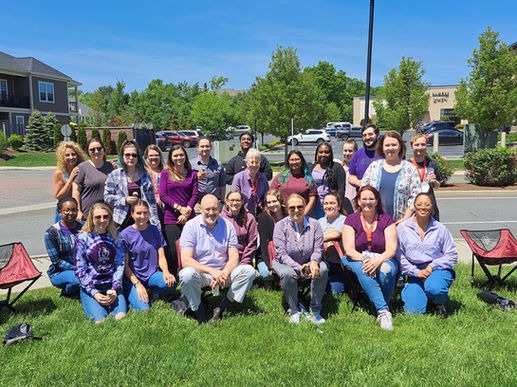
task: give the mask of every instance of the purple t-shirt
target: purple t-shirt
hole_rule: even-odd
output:
[[[380,254],[385,251],[385,241],[384,230],[389,226],[394,223],[393,219],[385,213],[378,215],[376,230],[372,234],[372,252]],[[361,221],[360,212],[356,212],[346,217],[345,224],[351,227],[355,230],[355,247],[358,252],[362,252],[368,250],[368,244],[366,231],[363,228]]]
[[[354,175],[360,180],[362,179],[365,172],[368,167],[373,161],[378,159],[382,159],[382,157],[376,154],[374,149],[373,151],[369,150],[363,147],[353,154],[349,167],[349,174]]]
[[[158,269],[158,254],[157,250],[161,247],[167,246],[162,233],[156,226],[149,224],[145,230],[140,231],[131,226],[124,229],[120,234],[122,241],[122,246],[124,253],[129,254],[128,265],[136,276],[141,281],[147,281]]]

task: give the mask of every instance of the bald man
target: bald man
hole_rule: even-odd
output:
[[[239,259],[237,247],[238,242],[235,230],[230,221],[219,216],[220,212],[218,198],[211,194],[206,194],[200,202],[201,214],[186,222],[180,238],[181,260],[183,269],[178,273],[182,291],[186,298],[199,323],[216,322],[222,318],[223,313],[230,303],[235,301],[242,303],[247,292],[253,285],[253,281],[256,275],[254,268],[250,265],[239,265]],[[208,315],[204,306],[201,302],[201,288],[209,286],[217,293],[219,289],[230,288],[219,306],[214,309],[213,315],[208,321]]]

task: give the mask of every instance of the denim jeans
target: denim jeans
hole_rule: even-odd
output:
[[[150,304],[139,299],[136,287],[134,286],[128,278],[124,276],[123,281],[123,291],[126,298],[130,306],[133,310],[142,311],[150,309]],[[151,291],[159,294],[170,293],[174,291],[176,287],[176,284],[169,288],[163,278],[163,272],[157,271],[146,281],[141,281],[144,287],[151,289]]]
[[[333,294],[342,294],[347,291],[347,287],[345,281],[344,273],[341,264],[333,262],[325,261],[328,268],[328,281],[326,287],[326,292]]]
[[[95,298],[90,296],[82,287],[80,291],[80,296],[83,308],[88,319],[94,322],[104,319],[110,314],[115,315],[119,313],[127,313],[127,307],[126,300],[122,293],[117,293],[117,300],[112,304],[108,306],[101,305]]]
[[[66,270],[55,274],[50,277],[50,281],[52,285],[62,290],[62,294],[67,295],[73,294],[79,292],[80,286],[79,282],[73,270]]]
[[[444,304],[449,300],[448,291],[455,278],[455,272],[451,269],[440,269],[434,270],[426,280],[416,277],[410,277],[404,287],[401,294],[405,312],[411,314],[425,314],[428,301],[429,300],[436,304]]]
[[[395,260],[391,259],[384,262],[377,270],[375,279],[373,278],[363,272],[363,265],[361,261],[355,261],[346,256],[342,260],[344,265],[349,266],[356,275],[364,291],[374,306],[377,312],[389,309],[388,304],[395,286],[397,278],[398,265]]]

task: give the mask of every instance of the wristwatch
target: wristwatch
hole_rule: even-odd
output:
[[[135,287],[141,282],[139,280],[135,280],[137,281],[133,282],[133,284]]]

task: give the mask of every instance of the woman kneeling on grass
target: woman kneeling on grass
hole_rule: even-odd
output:
[[[135,223],[121,231],[122,247],[125,253],[125,264],[123,284],[124,294],[133,310],[148,310],[150,307],[147,287],[157,294],[169,293],[175,290],[176,278],[169,271],[164,249],[166,244],[161,231],[158,227],[149,223],[150,215],[149,204],[145,201],[139,200],[132,206],[131,215]]]
[[[379,193],[373,186],[363,186],[359,190],[355,200],[360,211],[352,214],[347,217],[343,228],[342,239],[346,255],[342,260],[344,265],[348,265],[357,277],[364,291],[376,309],[378,322],[381,328],[388,330],[393,329],[392,317],[388,304],[396,282],[398,268],[394,258],[397,247],[397,231],[394,221],[388,214],[384,212],[381,198]]]
[[[402,291],[402,298],[405,312],[412,314],[424,314],[429,300],[433,305],[436,313],[445,317],[447,312],[444,305],[448,300],[448,290],[455,278],[454,266],[457,262],[458,256],[456,247],[451,234],[444,225],[434,219],[431,215],[433,208],[433,201],[429,193],[421,193],[416,196],[415,203],[415,214],[398,226],[398,256],[400,260],[401,272],[408,276],[408,281]]]
[[[75,248],[75,273],[81,285],[80,295],[84,310],[88,318],[96,323],[102,323],[109,314],[113,314],[116,320],[120,320],[126,316],[127,310],[126,300],[121,293],[121,284],[124,268],[124,254],[116,232],[111,211],[105,203],[97,203],[92,206],[85,224],[78,236]]]

